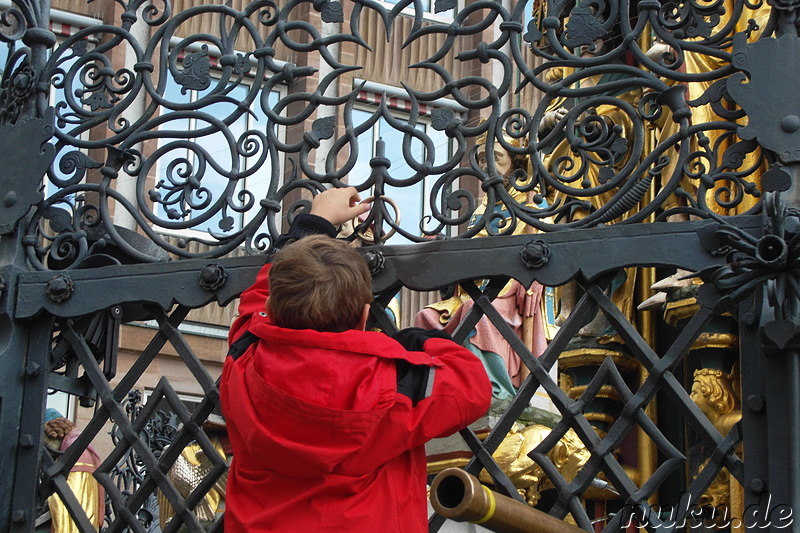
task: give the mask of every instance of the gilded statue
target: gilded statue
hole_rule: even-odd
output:
[[[741,190],[729,180],[719,180],[706,192],[704,200],[709,210],[719,215],[732,215],[744,213],[755,205],[759,197],[753,194],[741,194],[741,201],[732,206],[726,206],[724,202],[731,202]],[[677,169],[677,146],[665,152],[670,158],[669,163],[660,171],[661,184],[669,182],[676,172],[684,174],[680,181],[681,188],[695,198],[698,193],[695,181],[685,176],[686,168],[697,174],[699,166],[708,169],[709,161],[704,161],[702,156],[697,156],[685,162],[683,169]],[[771,8],[765,1],[758,6],[743,5],[741,13],[731,32],[747,32],[749,42],[755,41],[771,16]],[[661,308],[668,301],[667,293],[699,283],[688,278],[689,271],[678,269],[677,273],[659,281],[650,288],[657,292],[639,306],[640,310]],[[723,59],[696,51],[683,50],[684,63],[681,70],[689,74],[703,74],[724,68],[728,65]],[[744,155],[736,168],[747,175],[744,179],[755,184],[760,189],[760,177],[768,168],[768,162],[764,157],[759,146]],[[725,150],[742,139],[726,130],[711,129],[703,131],[702,135],[708,140],[708,146],[715,148],[717,161],[710,162],[715,166],[721,163]],[[698,103],[690,108],[692,112],[691,123],[697,125],[729,120],[717,114],[710,103]],[[656,142],[660,144],[679,132],[679,125],[673,121],[670,113],[664,112],[656,124]],[[700,100],[716,80],[692,81],[686,83],[686,99],[691,102]],[[674,50],[657,40],[646,54],[654,63],[664,59],[674,60]],[[729,0],[725,0],[717,27],[724,28],[731,22],[733,3]],[[672,194],[663,205],[664,210],[685,206],[687,201]],[[699,139],[697,134],[691,138],[691,152],[704,152]],[[688,214],[678,213],[668,216],[668,221],[688,220]],[[676,84],[675,80],[661,79],[670,86]],[[736,120],[740,124],[746,123],[746,117]],[[736,108],[729,103],[725,102],[730,109]]]
[[[104,520],[105,508],[105,493],[102,487],[93,476],[94,471],[100,466],[101,461],[93,446],[89,445],[83,452],[71,469],[67,477],[67,484],[85,512],[91,524],[99,530]],[[73,422],[65,418],[56,409],[48,408],[45,413],[44,442],[46,448],[52,455],[59,455],[66,451],[81,433]],[[79,533],[78,526],[73,520],[59,495],[55,493],[48,498],[52,533]]]
[[[551,432],[551,428],[538,424],[522,427],[520,423],[515,425],[498,447],[493,456],[499,467],[503,470],[530,506],[536,506],[542,491],[555,488],[544,471],[529,455]],[[556,467],[563,478],[568,482],[572,481],[592,455],[574,431],[570,429],[565,434],[546,455]],[[485,469],[479,477],[482,482],[493,483]]]
[[[723,437],[727,435],[733,426],[740,420],[742,415],[739,398],[734,389],[734,375],[718,369],[708,368],[702,368],[695,371],[690,397]],[[727,470],[723,468],[699,500],[700,505],[709,506],[718,510],[727,509],[726,515],[741,518],[743,495],[742,485]],[[703,469],[708,461],[704,461],[699,470]]]
[[[574,132],[567,134],[566,129],[557,130],[557,125],[564,120],[569,112],[566,99],[554,100],[544,115],[539,128],[539,136],[543,147],[542,164],[548,173],[576,189],[602,189],[610,176],[622,170],[636,154],[632,153],[630,140],[635,136],[633,121],[620,104],[629,104],[635,110],[643,93],[638,86],[602,92],[601,87],[625,79],[626,75],[618,72],[606,72],[602,74],[588,75],[576,82],[572,89],[597,87],[598,93],[590,98],[613,97],[619,104],[604,102],[587,110],[575,121]],[[555,221],[572,222],[583,218],[606,205],[616,192],[617,188],[609,188],[603,192],[594,193],[589,196],[570,195],[555,189],[548,194],[547,202],[557,207],[571,202],[572,207]],[[634,301],[635,285],[635,268],[623,269],[613,283],[611,294],[612,301],[631,322],[635,323]],[[561,325],[568,318],[577,299],[575,282],[571,282],[560,288],[560,310],[555,325]],[[610,341],[613,332],[603,314],[599,313],[592,321],[581,329],[579,335],[585,337],[605,337]],[[579,54],[586,59],[605,53],[607,43],[599,38],[594,44],[580,47]],[[546,81],[556,83],[579,72],[567,66],[547,70]],[[604,130],[608,138],[602,143],[595,137]],[[570,108],[583,104],[579,98],[574,98]],[[627,214],[622,214],[616,220],[624,219]]]
[[[185,447],[166,475],[183,498],[188,497],[210,472],[214,464],[199,444],[194,443]],[[225,472],[214,484],[193,511],[200,522],[209,524],[214,521],[217,512],[222,510],[226,492],[227,474]],[[169,501],[160,490],[158,494],[160,528],[164,529],[174,515],[174,511]],[[214,447],[214,451],[224,460],[225,454],[218,437],[212,437],[211,441]]]
[[[708,418],[722,436],[726,436],[734,424],[740,420],[742,415],[738,399],[733,387],[733,375],[717,369],[707,368],[702,368],[694,371],[694,380],[692,385],[690,398]]]
[[[512,398],[527,374],[527,369],[513,349],[487,317],[483,315],[466,342],[466,346],[482,360],[493,385],[493,394],[496,399],[502,400]],[[535,282],[527,289],[515,280],[510,280],[493,302],[494,306],[536,357],[543,353],[546,345],[543,305],[543,287]],[[527,172],[527,157],[510,154],[500,143],[494,143],[493,154],[486,155],[485,140],[479,140],[476,151],[476,160],[484,169],[488,168],[487,157],[493,157],[495,170],[504,180],[505,189],[513,201],[529,207],[536,207],[531,200],[532,194],[518,190],[512,182],[515,170]],[[435,328],[452,332],[462,319],[472,309],[473,301],[459,286],[452,297],[426,306],[415,318],[415,325],[426,329]],[[498,201],[491,209],[499,216],[490,222],[494,230],[502,231],[504,224],[510,224],[511,218],[505,205]],[[489,207],[487,197],[484,196],[472,219],[472,224],[483,217]],[[518,223],[511,234],[518,235],[531,230],[528,226]],[[507,137],[504,142],[517,147],[522,146],[522,140]],[[474,236],[478,238],[488,236],[487,229],[483,228]]]
[[[742,189],[728,180],[719,180],[705,194],[704,200],[710,211],[723,215],[733,215],[742,213],[753,207],[759,199],[758,195],[742,194],[740,202],[727,206]],[[728,118],[720,116],[713,108],[710,102],[700,103],[708,90],[718,80],[712,80],[686,82],[686,100],[693,102],[691,122],[695,126],[719,121],[730,122]],[[771,8],[765,1],[757,5],[744,4],[737,19],[730,28],[730,33],[746,32],[750,43],[759,38],[770,17]],[[686,162],[685,168],[697,173],[699,166],[721,165],[724,151],[742,139],[728,130],[709,129],[702,131],[708,142],[708,147],[715,150],[717,161],[706,161],[705,155],[693,158]],[[717,71],[728,66],[728,62],[724,59],[693,50],[683,50],[683,63],[680,70],[691,75],[700,75]],[[738,171],[747,175],[744,179],[760,187],[760,177],[769,167],[759,147],[743,155],[737,167],[728,171]],[[678,124],[672,120],[668,112],[659,119],[657,136],[659,143],[678,132]],[[717,28],[726,28],[732,23],[731,18],[735,12],[733,2],[725,0],[720,7]],[[647,55],[654,61],[664,58],[671,59],[674,53],[666,44],[657,41]],[[666,183],[676,171],[675,159],[676,151],[666,153],[672,155],[670,163],[661,170],[662,183]],[[706,150],[701,144],[699,135],[694,135],[691,140],[691,151],[702,153]],[[688,193],[696,194],[695,180],[684,179],[680,183]],[[681,200],[673,197],[663,206],[667,209],[681,205]],[[716,105],[732,110],[737,107],[729,102],[723,101]],[[741,125],[747,124],[747,117],[735,121]],[[675,215],[672,219],[685,219],[685,215]],[[674,85],[675,81],[663,79],[667,84]],[[701,41],[701,37],[688,40]]]
[[[544,116],[539,128],[539,134],[543,148],[542,163],[550,174],[556,176],[573,188],[586,190],[603,187],[609,176],[624,167],[633,155],[628,141],[635,135],[633,123],[630,117],[619,104],[613,104],[606,101],[588,109],[575,121],[575,131],[568,135],[565,129],[554,131],[570,110],[565,99],[553,101]],[[627,78],[625,74],[618,72],[607,72],[602,74],[586,75],[574,84],[573,89],[585,89],[597,87],[597,94],[589,98],[612,97],[619,102],[630,104],[635,109],[642,95],[641,89],[637,86],[607,91],[602,91],[602,87]],[[573,203],[573,207],[563,216],[568,221],[578,220],[605,205],[617,191],[612,188],[606,191],[575,198],[586,201],[589,205]],[[580,47],[579,53],[582,58],[592,58],[605,52],[607,43],[602,39],[597,39],[594,44]],[[558,83],[562,79],[579,72],[575,69],[561,67],[547,72],[546,78],[549,83]],[[549,194],[548,201],[552,204],[562,205],[572,199],[565,192],[553,189]],[[593,137],[600,134],[602,129],[608,135],[605,143]],[[569,107],[573,108],[583,104],[578,97]],[[578,128],[579,124],[588,128]]]

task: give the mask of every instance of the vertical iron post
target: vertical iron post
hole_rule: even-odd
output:
[[[777,402],[783,403],[782,409],[768,403],[768,408],[781,412],[786,416],[784,423],[773,421],[780,427],[785,426],[789,434],[786,440],[787,452],[788,478],[786,483],[787,500],[775,502],[779,504],[786,502],[792,511],[793,524],[792,529],[796,531],[800,528],[797,523],[797,514],[800,510],[800,334],[800,317],[796,311],[791,317],[794,328],[794,337],[789,348],[784,353],[772,358],[771,364],[779,374],[786,385],[786,395],[782,402],[776,398]],[[780,195],[787,208],[800,209],[800,164],[796,163],[783,167],[791,177],[791,187]],[[794,300],[792,309],[800,309],[800,302]]]
[[[19,274],[29,269],[22,240],[32,207],[41,200],[42,168],[47,168],[52,160],[52,149],[44,145],[37,146],[39,161],[21,161],[25,150],[6,150],[1,161],[2,207],[0,214],[0,367],[0,434],[0,514],[0,531],[21,532],[32,531],[36,515],[36,491],[42,436],[42,423],[49,363],[51,320],[47,317],[39,317],[33,320],[18,320],[15,315],[15,305]],[[3,143],[12,148],[32,143],[28,132],[32,127],[41,129],[44,123],[47,132],[52,136],[52,115],[46,112],[51,80],[40,77],[48,58],[48,51],[56,42],[55,35],[49,30],[50,0],[37,0],[30,3],[14,5],[25,12],[27,25],[20,41],[27,47],[27,72],[12,80],[18,89],[26,80],[28,89],[19,116],[6,119]],[[17,72],[7,72],[8,79]]]

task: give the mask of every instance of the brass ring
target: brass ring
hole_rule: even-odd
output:
[[[399,226],[401,218],[401,213],[395,202],[390,197],[381,197],[382,201],[390,205],[393,209],[396,216],[395,224]],[[355,232],[359,237],[366,241],[372,240],[374,238],[366,234],[367,231],[359,230]],[[396,228],[392,227],[381,240],[384,241],[392,237],[397,232]],[[375,200],[375,196],[370,196],[362,201],[361,203],[370,203]],[[353,227],[356,228],[361,223],[357,217],[353,219]]]

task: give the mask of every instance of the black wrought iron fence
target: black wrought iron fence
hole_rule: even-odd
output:
[[[798,455],[796,352],[798,214],[793,193],[800,111],[792,94],[798,80],[796,5],[792,2],[602,1],[537,2],[455,1],[304,0],[177,4],[139,0],[113,3],[114,18],[56,37],[49,2],[13,1],[0,22],[0,35],[7,52],[0,85],[2,310],[7,330],[2,426],[13,438],[2,448],[8,479],[0,515],[13,531],[27,531],[35,524],[36,502],[56,492],[82,531],[96,530],[66,479],[88,445],[115,424],[113,450],[95,474],[110,502],[103,530],[146,531],[155,521],[153,500],[159,492],[175,513],[163,530],[202,530],[197,511],[224,475],[225,463],[202,426],[219,402],[215,380],[179,329],[190,309],[231,302],[247,285],[283,228],[314,194],[330,186],[355,185],[373,208],[347,231],[361,248],[374,276],[373,324],[391,333],[396,326],[390,312],[401,287],[425,291],[448,288],[465,308],[451,328],[457,341],[468,343],[480,322],[495,330],[524,370],[495,421],[460,435],[473,457],[464,466],[501,492],[590,529],[599,521],[607,532],[631,521],[651,530],[672,530],[701,503],[715,502],[712,487],[726,492],[725,508],[744,521],[744,508],[770,493],[781,504],[797,504],[795,466],[784,472],[762,459]],[[126,413],[124,401],[167,343],[206,395],[192,413],[183,406],[166,376],[152,394],[167,400],[181,424],[166,450],[147,441],[156,403]],[[40,422],[48,387],[96,404],[92,420],[63,455],[40,455]],[[542,354],[534,349],[530,325],[516,329],[496,305],[514,279],[529,297],[533,281],[556,288],[541,318],[552,329]],[[519,473],[493,457],[539,390],[560,421],[529,440],[530,469]],[[115,366],[120,323],[146,319],[158,324],[151,342],[123,372]],[[168,474],[189,445],[210,460],[210,466],[187,493]],[[633,309],[652,294],[650,284],[676,270],[697,282],[672,285],[658,316]],[[705,381],[725,382],[734,400],[724,419],[700,398]],[[390,92],[375,65],[400,60],[401,78]],[[685,492],[688,505],[672,517],[656,504]],[[134,485],[118,485],[120,467],[134,455]],[[537,483],[519,486],[536,467]],[[223,522],[212,516],[207,526],[219,532]],[[787,352],[785,359],[763,357],[766,352]],[[767,376],[782,385],[767,389]]]

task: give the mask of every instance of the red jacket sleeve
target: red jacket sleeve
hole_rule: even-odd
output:
[[[381,426],[362,447],[362,454],[358,455],[359,467],[364,471],[375,468],[410,450],[418,449],[431,439],[448,436],[464,428],[484,415],[489,410],[492,388],[481,361],[468,350],[450,340],[431,338],[424,343],[423,351],[431,357],[431,366],[425,366],[431,373],[426,396],[415,403],[412,399],[397,391],[394,404],[384,416]]]
[[[409,432],[408,443],[409,447],[423,444],[431,439],[450,435],[476,421],[488,411],[491,400],[492,386],[481,361],[470,351],[450,340],[435,338],[426,340],[423,347],[424,352],[432,356],[438,365],[432,368],[428,384],[429,394],[408,410],[406,426]]]

